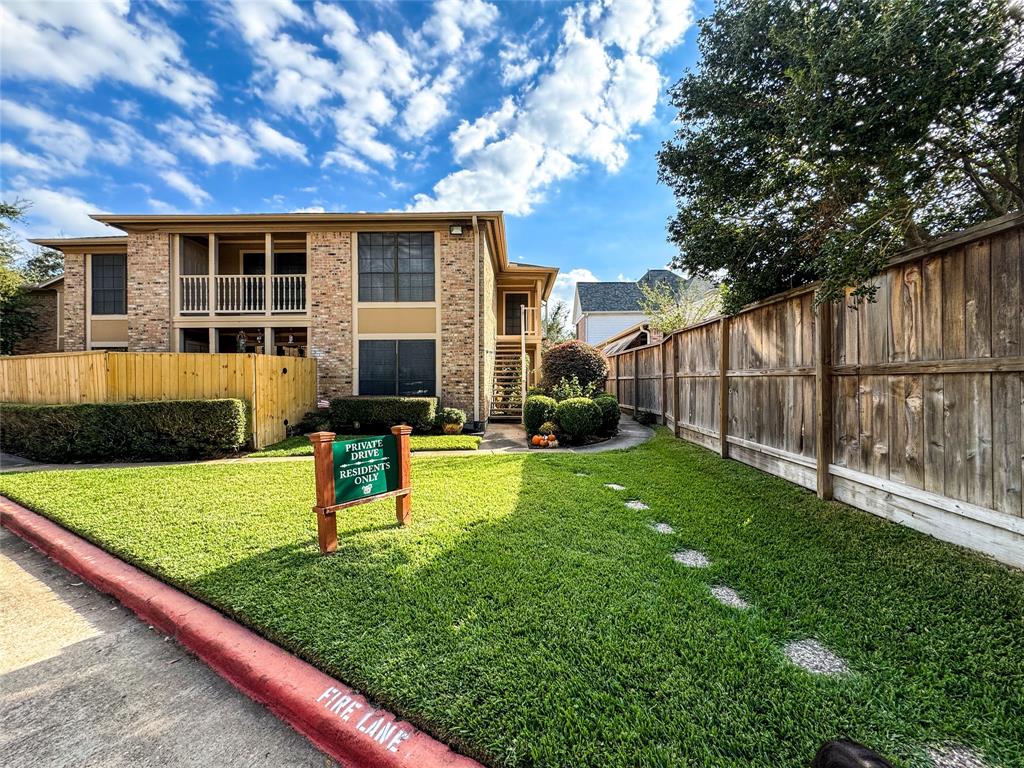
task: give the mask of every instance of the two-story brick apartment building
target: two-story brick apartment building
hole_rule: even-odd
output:
[[[517,415],[521,376],[516,372],[523,349],[534,372],[540,365],[541,307],[553,287],[557,269],[509,262],[502,212],[460,212],[452,213],[311,213],[215,215],[98,215],[93,218],[125,232],[125,236],[34,240],[65,253],[61,320],[64,350],[125,349],[130,351],[249,352],[316,357],[320,395],[437,395],[445,405],[462,408],[473,421]]]

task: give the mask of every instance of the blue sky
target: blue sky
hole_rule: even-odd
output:
[[[665,221],[674,208],[671,193],[656,183],[655,151],[673,130],[665,90],[696,60],[692,0],[582,0],[578,3],[458,1],[361,3],[235,2],[4,2],[0,5],[2,97],[0,159],[3,197],[33,202],[24,236],[110,234],[86,215],[95,212],[142,213],[323,210],[504,209],[512,259],[555,265],[563,271],[556,295],[569,297],[575,279],[636,279],[648,268],[664,266],[674,252],[665,240]]]

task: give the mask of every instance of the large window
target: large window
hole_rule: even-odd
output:
[[[408,301],[434,301],[434,234],[430,232],[414,232],[410,233],[360,233],[358,237],[359,301],[367,302]]]
[[[91,312],[95,315],[127,315],[126,290],[126,254],[93,254],[91,258]]]
[[[436,394],[435,340],[361,340],[359,344],[359,395],[432,396]]]

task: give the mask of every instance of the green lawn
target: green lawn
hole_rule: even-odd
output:
[[[836,503],[826,503],[792,485],[668,436],[662,429],[651,443],[626,451],[584,455],[513,455],[413,459],[413,525],[394,527],[392,502],[353,507],[339,516],[339,552],[326,558],[317,554],[310,462],[99,469],[0,476],[0,490],[242,620],[469,755],[496,766],[806,766],[821,741],[843,735],[870,744],[902,766],[928,766],[923,747],[948,739],[975,747],[995,766],[1024,766],[1024,574]],[[785,641],[814,637],[846,659],[853,671],[842,677],[816,677],[790,664],[779,651]],[[754,606],[747,613],[726,608],[707,593],[716,583],[734,587]],[[672,551],[693,547],[708,553],[713,566],[695,571],[672,561]],[[651,521],[669,522],[677,533],[663,536],[649,530]],[[630,498],[643,499],[652,509],[634,512],[623,505]],[[624,493],[604,489],[604,482],[622,483]]]
[[[481,437],[463,434],[454,435],[410,435],[410,452],[429,451],[477,450],[481,441]],[[312,446],[306,436],[298,435],[273,444],[261,450],[249,453],[249,457],[279,457],[312,455]],[[358,437],[354,435],[340,435],[335,438],[341,440]]]

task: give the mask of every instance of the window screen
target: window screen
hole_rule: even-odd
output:
[[[360,233],[358,241],[359,257],[359,301],[367,302],[390,301],[434,301],[434,236],[432,232],[413,233]]]
[[[126,296],[126,254],[96,254],[91,257],[92,303],[92,315],[127,315]]]
[[[359,345],[359,391],[361,395],[433,396],[436,391],[436,352],[434,340],[362,340]]]

